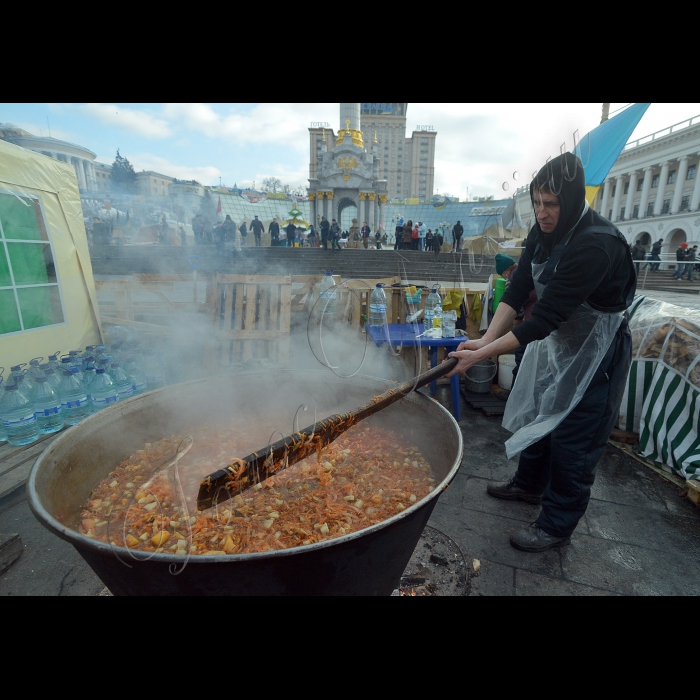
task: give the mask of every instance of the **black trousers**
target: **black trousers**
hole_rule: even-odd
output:
[[[321,243],[323,248],[327,250],[328,248],[328,234],[322,232],[321,237]]]
[[[543,494],[541,511],[536,523],[545,532],[556,537],[567,537],[573,532],[587,508],[597,468],[617,419],[631,363],[631,337],[626,319],[619,329],[581,401],[553,432],[521,452],[515,482],[520,488]]]

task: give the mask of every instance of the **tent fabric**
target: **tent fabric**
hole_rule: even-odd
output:
[[[58,351],[65,352],[102,342],[98,305],[76,176],[72,166],[15,145],[0,140],[0,193],[8,195],[13,203],[0,210],[0,216],[10,223],[1,247],[7,249],[12,270],[20,273],[13,290],[2,272],[8,261],[0,262],[0,293],[3,322],[0,332],[0,365],[7,367]],[[25,330],[21,331],[18,324],[10,331],[7,326],[6,312],[16,322],[18,309],[14,301],[16,291]],[[6,240],[11,237],[20,240],[42,241],[23,248]],[[24,284],[42,284],[48,281],[59,286],[16,288]],[[55,279],[47,280],[47,269],[55,270]],[[33,217],[27,206],[37,208],[40,213]],[[48,231],[37,230],[36,221],[42,229],[45,220]]]
[[[642,117],[651,103],[636,103],[615,116],[604,122],[584,136],[573,151],[582,161],[586,178],[584,183],[588,186],[598,186],[602,185],[610,170]]]

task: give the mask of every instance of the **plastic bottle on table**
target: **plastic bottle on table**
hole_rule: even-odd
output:
[[[60,350],[48,356],[47,362],[60,377]]]
[[[48,380],[46,374],[42,373],[41,375],[37,375],[34,381],[34,385],[30,391],[29,398],[33,406],[34,413],[40,434],[50,434],[60,431],[64,426],[64,421],[60,397]]]
[[[0,400],[0,416],[7,439],[11,445],[18,446],[34,443],[39,437],[39,431],[32,403],[20,389],[20,384],[13,382],[5,385],[5,392]]]
[[[425,301],[425,329],[426,331],[432,328],[442,329],[442,300],[437,292],[437,288],[433,288]]]
[[[21,363],[12,367],[6,381],[6,386],[12,383],[17,384],[20,390],[25,389],[27,385],[26,374],[25,370],[23,369],[26,365],[26,363]]]
[[[118,401],[122,401],[130,398],[133,394],[133,388],[131,379],[124,370],[119,362],[114,361],[108,371],[108,373],[113,382],[118,394]]]
[[[322,313],[332,313],[336,311],[337,295],[335,289],[335,283],[332,276],[333,272],[332,270],[327,270],[320,284],[320,309]]]
[[[58,388],[65,425],[74,425],[91,414],[91,406],[88,399],[87,393],[82,380],[79,376],[78,370],[74,372],[70,364],[70,359],[62,357],[62,376]],[[68,363],[63,362],[64,359],[68,359]]]
[[[81,355],[81,351],[77,350],[72,350],[68,352],[71,359],[71,363],[75,366],[82,370],[83,364],[83,359]]]
[[[58,385],[60,382],[60,374],[56,372],[53,366],[49,363],[43,363],[40,365],[40,369],[46,377],[47,380],[54,390],[57,390]]]
[[[383,284],[377,283],[370,296],[369,311],[369,326],[384,326],[386,323],[387,298],[383,288]]]
[[[443,329],[443,338],[454,338],[456,334],[456,326],[457,314],[455,310],[443,311],[442,327]]]
[[[95,377],[91,381],[88,387],[92,408],[92,412],[94,413],[118,402],[118,391],[109,375],[106,373],[106,362],[102,361],[96,369]]]
[[[29,367],[27,371],[27,378],[29,383],[30,389],[34,386],[37,377],[44,373],[41,371],[40,366],[44,358],[42,357],[32,358],[29,363]]]
[[[145,374],[138,365],[134,356],[130,356],[125,359],[124,370],[132,382],[133,395],[143,394],[147,390],[146,378]]]

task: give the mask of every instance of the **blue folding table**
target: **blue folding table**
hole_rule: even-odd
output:
[[[421,335],[424,331],[424,324],[387,324],[383,326],[365,326],[371,339],[379,346],[386,344],[397,347],[410,346],[430,347],[430,363],[432,368],[437,365],[437,352],[439,347],[444,347],[447,352],[454,350],[467,339],[463,337],[447,338],[429,338]],[[455,374],[450,379],[452,399],[452,413],[458,422],[461,416],[459,374]],[[436,382],[431,382],[430,387],[431,396],[436,394]]]

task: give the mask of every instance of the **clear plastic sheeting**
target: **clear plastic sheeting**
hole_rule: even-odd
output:
[[[700,311],[637,296],[631,310],[630,328],[633,344],[633,361],[620,412],[619,427],[638,433],[640,437],[640,453],[685,478],[700,478],[700,439],[697,426],[700,416]]]
[[[505,409],[503,426],[514,434],[505,444],[508,459],[547,435],[558,426],[580,401],[588,387],[595,372],[606,353],[624,317],[624,312],[606,313],[598,311],[585,304],[578,309],[574,315],[547,338],[529,343]]]

